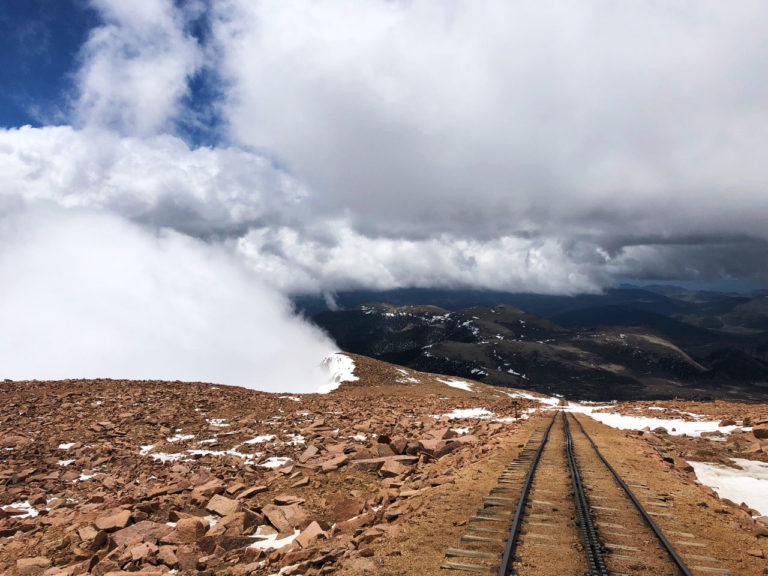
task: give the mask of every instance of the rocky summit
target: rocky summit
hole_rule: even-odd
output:
[[[0,573],[54,576],[176,573],[193,575],[442,574],[446,554],[454,553],[505,466],[519,457],[532,434],[551,419],[560,399],[407,369],[352,354],[357,379],[328,394],[269,394],[240,388],[198,383],[102,380],[0,383],[4,411],[0,425]],[[768,462],[766,405],[674,401],[573,405],[622,474],[639,477],[664,499],[657,504],[675,512],[674,524],[663,528],[696,535],[695,543],[710,546],[711,565],[734,574],[759,574],[768,552],[768,520],[750,506],[719,496],[716,491],[698,483],[692,463]],[[679,423],[621,431],[611,419],[652,418]],[[674,426],[705,426],[711,419],[713,430],[692,437],[680,435]]]

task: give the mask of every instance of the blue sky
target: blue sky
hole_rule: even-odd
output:
[[[104,22],[99,13],[87,0],[4,0],[0,5],[0,127],[37,126],[66,124],[72,121],[72,103],[77,97],[77,82],[75,76],[78,72],[82,48],[92,30]],[[212,68],[204,67],[190,79],[184,105],[191,113],[176,122],[174,131],[193,146],[219,144],[223,138],[222,120],[213,104],[221,95],[221,82]],[[201,44],[206,42],[210,33],[208,20],[204,11],[198,18],[191,19],[187,24],[187,32]]]
[[[75,87],[72,78],[77,69],[77,56],[91,28],[99,22],[98,15],[85,0],[4,0],[0,5],[0,126],[16,127],[28,124],[35,126],[64,122],[66,115],[67,104]]]

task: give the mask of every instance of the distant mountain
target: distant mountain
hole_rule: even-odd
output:
[[[696,310],[695,304],[665,296],[649,290],[627,287],[608,290],[600,294],[581,294],[568,296],[477,290],[454,290],[415,288],[380,291],[349,291],[333,295],[339,310],[349,309],[371,301],[388,302],[399,306],[416,305],[433,305],[452,311],[460,310],[475,306],[494,306],[500,303],[508,304],[541,316],[548,317],[572,311],[597,307],[622,305],[663,314],[683,314]],[[294,303],[298,309],[310,316],[329,309],[327,299],[319,295],[304,295],[294,297]]]
[[[574,329],[582,329],[595,328],[603,326],[631,326],[636,327],[643,326],[649,328],[682,346],[691,346],[700,345],[732,339],[730,337],[719,334],[707,329],[692,325],[658,313],[625,305],[621,306],[604,306],[584,309],[568,312],[554,316],[553,320],[566,327]]]
[[[513,305],[477,306],[456,310],[434,305],[401,305],[385,302],[365,302],[346,310],[321,312],[312,319],[330,334],[344,350],[404,365],[419,370],[477,379],[493,385],[518,387],[575,398],[595,400],[680,397],[697,398],[736,396],[746,399],[764,398],[768,391],[760,382],[768,382],[768,339],[721,334],[644,309],[655,302],[668,311],[675,308],[667,297],[644,291],[623,291],[610,297],[626,304],[586,307],[593,297],[571,298],[569,306],[581,306],[549,318],[527,312]],[[544,297],[550,304],[555,304],[558,297]],[[564,300],[549,308],[563,307]],[[467,296],[453,296],[457,301]]]

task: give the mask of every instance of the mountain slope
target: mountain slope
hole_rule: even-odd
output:
[[[434,306],[399,306],[388,303],[369,302],[350,310],[317,314],[313,319],[346,350],[401,364],[419,370],[473,378],[493,385],[521,387],[547,393],[559,393],[568,397],[598,400],[613,399],[688,397],[699,398],[745,393],[744,377],[755,383],[745,387],[759,396],[765,392],[758,384],[768,380],[768,362],[754,351],[721,342],[718,334],[654,313],[608,306],[592,316],[586,311],[564,314],[568,327],[509,305],[487,307],[477,306],[453,312]],[[629,326],[598,326],[603,318],[610,323],[625,321]]]

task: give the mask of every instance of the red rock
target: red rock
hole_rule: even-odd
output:
[[[85,525],[77,528],[78,535],[82,541],[92,541],[96,536],[98,532],[95,528],[89,525]]]
[[[140,575],[143,576],[167,576],[166,572],[159,570],[141,570]],[[105,572],[103,576],[124,576],[132,574],[136,574],[136,572],[112,571]]]
[[[146,542],[141,544],[134,547],[130,551],[131,557],[133,561],[142,561],[147,559],[157,553],[158,547],[154,544]]]
[[[238,492],[246,487],[245,483],[239,482],[235,482],[228,485],[225,491],[229,494],[232,495]]]
[[[175,528],[160,540],[165,543],[188,544],[193,543],[204,536],[208,528],[208,523],[201,518],[195,517],[183,518],[177,521]]]
[[[127,510],[123,510],[118,512],[98,517],[95,521],[95,526],[101,530],[108,531],[126,527],[131,518],[131,511]]]
[[[390,448],[392,449],[395,454],[404,454],[407,444],[407,439],[403,436],[397,436],[392,438],[389,444]]]
[[[271,504],[263,506],[262,512],[274,528],[281,534],[289,534],[293,532],[293,527],[287,519],[281,507]]]
[[[679,469],[685,472],[692,473],[694,472],[694,468],[686,461],[680,458],[674,458],[673,464],[675,468]]]
[[[224,487],[224,483],[217,478],[214,478],[209,480],[205,481],[194,489],[194,493],[198,493],[205,497],[210,497],[215,494],[219,494],[223,491]]]
[[[200,550],[193,546],[181,546],[176,552],[176,556],[178,560],[179,569],[186,571],[187,570],[191,571],[197,569],[199,559],[202,555]]]
[[[432,455],[436,455],[439,451],[445,447],[447,443],[444,441],[436,438],[428,437],[424,437],[419,439],[419,443],[420,449],[428,454]]]
[[[292,495],[286,494],[281,494],[273,497],[273,502],[277,505],[303,504],[306,501],[303,499]]]
[[[376,452],[378,457],[384,457],[393,456],[396,454],[391,447],[387,444],[376,444],[374,448]]]
[[[168,533],[173,529],[167,525],[145,520],[135,524],[114,532],[111,536],[115,543],[119,546],[124,546],[137,541],[152,541],[159,538]]]
[[[317,522],[314,521],[298,535],[295,540],[303,548],[307,548],[316,540],[320,537],[326,537],[325,533]]]
[[[757,424],[753,426],[752,432],[755,438],[762,439],[768,439],[768,424]]]
[[[301,463],[306,463],[310,459],[317,455],[319,453],[319,449],[314,445],[309,445],[305,450],[299,457],[298,461]]]
[[[157,555],[157,561],[169,567],[173,568],[178,565],[178,560],[175,554],[173,547],[169,546],[160,546]]]
[[[346,455],[342,454],[342,455],[335,457],[328,461],[322,463],[321,467],[322,471],[327,472],[335,470],[347,463],[349,459]]]
[[[383,477],[394,477],[399,476],[405,474],[410,471],[410,468],[405,466],[399,462],[395,460],[388,460],[379,470],[379,474]]]
[[[406,465],[414,464],[418,461],[418,457],[414,456],[390,456],[390,457],[354,460],[349,463],[351,467],[356,469],[376,471],[384,465],[388,460],[396,461]]]
[[[335,492],[328,497],[326,501],[327,507],[331,513],[334,521],[338,523],[359,515],[365,507],[365,502],[344,492]]]
[[[384,517],[387,521],[391,522],[393,521],[403,514],[403,510],[400,506],[393,505],[388,508],[385,512]]]
[[[305,527],[310,523],[306,512],[297,504],[280,507],[286,519],[291,525],[292,527],[301,529]]]
[[[259,485],[247,489],[240,493],[237,497],[239,499],[246,499],[254,495],[264,492],[268,489],[267,486]]]
[[[21,558],[16,561],[16,569],[18,573],[24,575],[41,573],[49,567],[51,563],[50,559],[42,556],[27,558]]]
[[[230,499],[220,495],[216,494],[211,499],[206,506],[206,509],[211,512],[224,516],[230,515],[235,513],[240,510],[241,505],[239,501]]]

